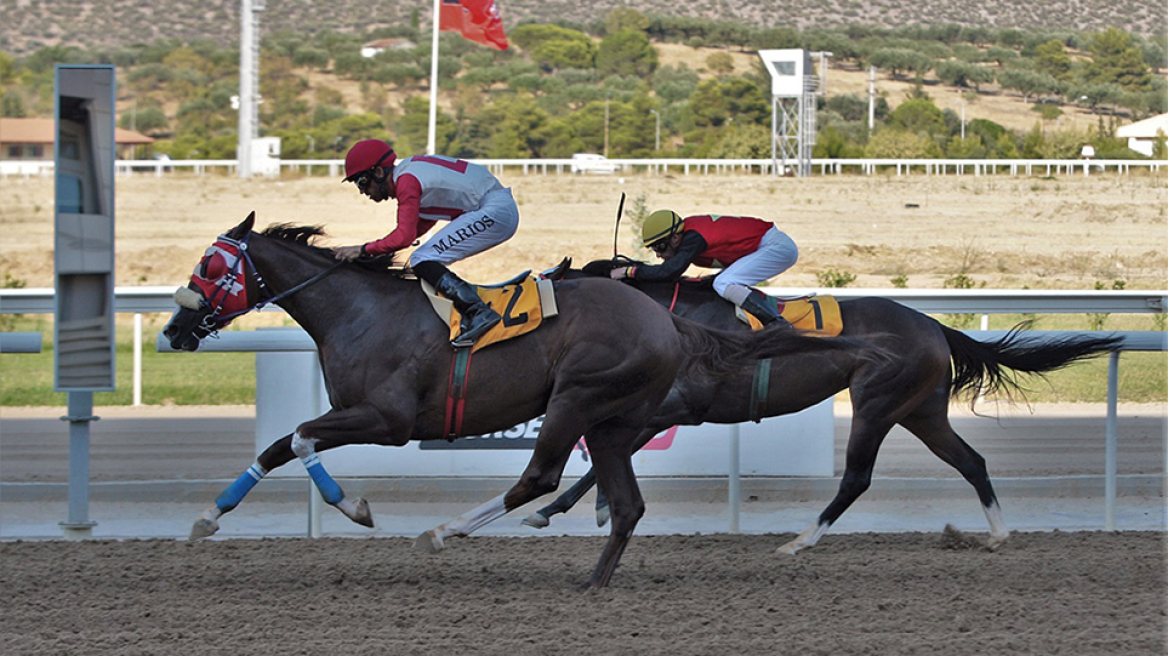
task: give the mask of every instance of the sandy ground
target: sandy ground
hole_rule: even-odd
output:
[[[668,206],[682,213],[746,214],[772,219],[799,242],[800,262],[774,283],[783,286],[819,287],[816,275],[830,269],[859,276],[852,287],[890,287],[893,276],[908,276],[908,287],[939,288],[946,279],[962,272],[989,288],[1091,288],[1123,279],[1127,289],[1159,289],[1168,277],[1168,256],[1159,244],[1168,236],[1168,176],[1065,176],[1053,179],[1001,176],[815,176],[805,179],[742,175],[647,175],[614,176],[528,175],[510,169],[502,178],[515,192],[522,216],[518,235],[500,247],[454,267],[474,282],[498,281],[527,268],[542,270],[571,255],[579,263],[612,254],[615,215],[622,191],[628,195],[618,244],[622,253],[639,256],[632,230],[638,206],[651,210]],[[385,235],[393,226],[393,205],[377,206],[334,178],[241,181],[233,178],[176,174],[159,178],[149,175],[117,178],[117,285],[167,285],[183,283],[208,244],[255,209],[259,226],[280,222],[324,225],[330,234],[326,246],[359,243]],[[0,178],[0,274],[31,287],[52,286],[53,207],[51,179]]]
[[[775,548],[791,535],[635,537],[609,590],[580,591],[603,545],[603,538],[471,538],[437,555],[421,554],[405,539],[356,539],[232,541],[23,542],[0,543],[0,611],[4,618],[0,650],[10,654],[223,654],[434,654],[776,654],[1164,654],[1164,537],[1162,533],[1021,533],[995,554],[973,546],[962,533],[841,535],[795,558],[775,555]]]

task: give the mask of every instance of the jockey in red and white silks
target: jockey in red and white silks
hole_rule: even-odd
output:
[[[448,265],[499,245],[515,234],[519,219],[518,209],[511,192],[485,167],[454,158],[436,155],[419,155],[406,158],[395,165],[396,154],[388,144],[377,140],[366,140],[354,145],[346,157],[346,181],[354,182],[362,194],[379,203],[394,197],[398,202],[396,228],[383,238],[357,246],[335,248],[336,258],[346,260],[393,253],[409,246],[428,232],[440,221],[449,222],[410,255],[410,265],[416,274],[452,301],[464,320],[461,334],[452,343],[457,347],[469,346],[501,320],[498,314],[480,299],[475,289],[448,269]]]

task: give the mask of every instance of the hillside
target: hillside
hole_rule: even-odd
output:
[[[504,23],[509,28],[525,21],[586,23],[601,20],[615,7],[629,7],[650,15],[678,16],[743,22],[750,25],[801,29],[857,24],[893,27],[917,24],[938,25],[949,23],[992,28],[1095,31],[1111,26],[1147,36],[1162,34],[1168,17],[1165,3],[1140,0],[1051,0],[1037,3],[1018,0],[984,0],[976,4],[936,0],[827,0],[815,3],[786,0],[708,0],[688,4],[661,0],[595,0],[585,3],[572,0],[499,0]],[[19,56],[49,45],[65,44],[93,48],[108,48],[169,38],[184,40],[207,38],[223,45],[237,43],[239,0],[207,0],[195,3],[166,0],[145,3],[138,0],[0,0],[4,20],[0,32],[0,49]],[[309,34],[326,29],[346,31],[407,24],[416,10],[425,24],[429,9],[429,2],[397,3],[372,0],[336,0],[326,3],[309,0],[269,0],[260,18],[265,32],[284,30]]]

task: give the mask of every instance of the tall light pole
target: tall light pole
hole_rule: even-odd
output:
[[[605,158],[607,158],[609,149],[609,112],[610,94],[606,94],[605,103],[604,126],[604,137],[603,154]]]
[[[252,141],[258,136],[257,109],[259,74],[258,17],[257,13],[264,10],[264,0],[241,0],[240,74],[238,138],[238,173],[240,178],[250,178],[252,171]]]
[[[654,150],[659,152],[660,148],[660,119],[661,121],[660,113],[655,109],[649,109],[650,113],[654,115],[656,119],[655,142],[655,146]]]

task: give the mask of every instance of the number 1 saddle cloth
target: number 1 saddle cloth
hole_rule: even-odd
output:
[[[842,318],[837,300],[831,296],[800,297],[791,299],[784,299],[768,296],[767,301],[773,305],[781,315],[797,329],[804,330],[820,336],[829,337],[839,335],[843,328]],[[751,326],[752,330],[760,330],[763,324],[754,316],[740,308],[736,308],[736,317]]]

